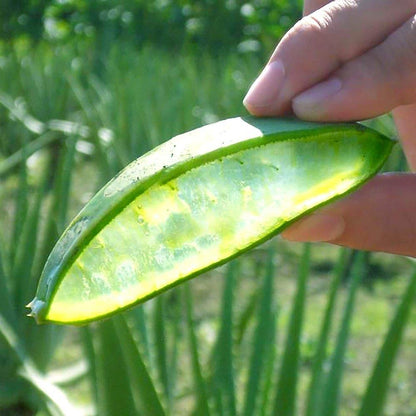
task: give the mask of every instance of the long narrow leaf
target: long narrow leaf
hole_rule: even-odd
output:
[[[56,411],[63,416],[77,416],[83,414],[73,406],[69,401],[65,393],[56,386],[50,383],[37,369],[29,357],[17,334],[4,317],[0,313],[0,338],[3,338],[13,356],[19,361],[21,368],[19,373],[23,378],[27,379],[34,388],[42,395],[45,400],[51,404]]]
[[[251,322],[255,317],[256,307],[258,300],[259,293],[255,292],[248,296],[248,299],[238,319],[236,319],[235,330],[235,342],[236,346],[240,346],[244,337],[247,332],[247,328],[249,327]]]
[[[404,330],[407,324],[416,294],[416,272],[414,272],[406,289],[392,321],[374,367],[372,375],[369,381],[365,395],[358,416],[381,416],[386,399],[393,368],[403,336]]]
[[[37,243],[36,239],[38,231],[40,212],[44,195],[44,184],[40,184],[36,190],[35,200],[33,201],[22,225],[20,235],[17,244],[14,246],[15,256],[11,273],[11,277],[14,283],[14,302],[17,307],[21,307],[29,301],[36,289],[36,281],[31,279],[32,275],[32,267],[35,259]]]
[[[140,351],[127,324],[124,316],[120,316],[113,319],[116,330],[116,334],[120,344],[126,365],[124,377],[129,376],[129,384],[135,393],[135,398],[140,415],[145,416],[164,416],[166,415],[154,384],[147,369]],[[120,413],[112,413],[115,414],[122,414]]]
[[[321,385],[323,370],[323,366],[327,353],[327,348],[328,340],[333,318],[336,298],[341,281],[345,271],[349,251],[345,248],[341,248],[339,258],[335,268],[332,282],[329,290],[327,304],[320,332],[315,355],[313,361],[312,375],[307,398],[306,412],[306,416],[320,416],[317,411],[318,401],[318,397],[321,393]]]
[[[213,385],[211,389],[215,392],[214,397],[218,413],[230,416],[236,415],[235,385],[233,363],[233,340],[232,336],[233,308],[233,293],[235,285],[235,279],[238,272],[238,267],[239,263],[234,261],[229,264],[226,276],[222,300],[222,309],[220,327],[214,350],[214,358],[213,367],[214,375],[212,381]]]
[[[265,362],[267,363],[262,382],[262,386],[261,403],[259,413],[260,416],[270,416],[273,403],[273,391],[275,374],[277,373],[278,352],[277,343],[277,324],[276,326],[278,312],[276,310],[272,313],[270,325],[271,329],[269,332],[265,342],[270,345],[266,352]]]
[[[323,392],[321,397],[320,406],[318,414],[322,416],[337,416],[339,409],[339,401],[341,390],[341,386],[343,378],[345,353],[348,345],[351,322],[353,316],[356,294],[363,275],[364,270],[365,252],[358,252],[353,264],[351,274],[351,281],[347,299],[335,348],[330,364],[330,368],[322,388]]]
[[[5,255],[4,257],[2,246],[1,248],[2,241],[0,239],[0,313],[10,322],[16,323],[17,317],[16,313],[11,301],[12,297],[12,291],[11,293],[9,282],[7,278],[5,268],[3,264]]]
[[[177,392],[178,382],[177,383],[180,373],[178,370],[181,364],[179,353],[183,339],[183,329],[184,331],[181,295],[180,289],[177,289],[170,292],[169,296],[171,296],[169,304],[170,318],[170,326],[171,330],[169,334],[171,339],[170,346],[168,353],[168,374],[169,392],[167,413],[171,414],[175,414],[174,404],[175,406],[175,397]]]
[[[81,336],[83,348],[84,355],[87,359],[89,372],[88,372],[92,397],[92,402],[97,406],[99,402],[99,394],[98,388],[99,382],[98,382],[97,359],[97,355],[95,351],[93,331],[90,326],[86,326],[81,329]]]
[[[57,216],[57,228],[61,233],[67,225],[67,217],[72,176],[74,169],[76,146],[77,141],[76,137],[71,136],[66,140],[58,167],[55,194],[55,200]]]
[[[130,416],[142,415],[137,411],[132,390],[132,382],[128,376],[133,374],[130,370],[130,366],[138,367],[138,360],[130,360],[127,366],[123,356],[122,346],[125,350],[131,345],[128,345],[128,337],[116,331],[114,320],[102,322],[97,329],[97,333],[99,340],[99,344],[96,353],[96,361],[98,389],[98,415],[103,416],[123,415]]]
[[[13,226],[13,233],[11,243],[13,248],[18,245],[20,237],[26,218],[28,212],[29,194],[29,188],[27,176],[27,172],[26,163],[22,162],[20,166],[19,173],[19,183],[16,194],[15,201],[14,217]],[[10,254],[10,263],[13,265],[15,262],[16,251],[11,249]]]
[[[0,162],[0,178],[8,173],[20,163],[24,161],[30,156],[39,150],[45,147],[57,139],[58,135],[54,132],[46,132],[37,138],[29,142],[22,148],[17,151],[16,152]]]
[[[273,415],[280,416],[294,416],[296,412],[296,398],[298,381],[300,353],[301,333],[302,329],[306,297],[306,283],[309,272],[310,254],[310,245],[305,243],[298,278],[298,285],[291,313],[287,336],[278,380],[274,406]]]
[[[184,289],[185,311],[188,334],[187,338],[190,350],[192,373],[194,389],[196,396],[196,408],[192,415],[197,416],[210,416],[210,411],[208,403],[208,396],[206,383],[202,374],[198,349],[198,344],[193,319],[193,311],[191,290],[188,282]]]
[[[153,322],[154,342],[155,361],[159,379],[161,382],[167,403],[171,402],[171,396],[167,358],[167,339],[165,326],[164,301],[164,296],[162,295],[155,299]]]
[[[260,391],[262,377],[264,369],[266,363],[267,351],[271,346],[265,341],[273,330],[272,324],[273,322],[273,285],[274,269],[273,262],[275,249],[272,245],[269,249],[267,264],[260,297],[257,319],[257,324],[253,336],[253,345],[249,367],[249,374],[245,394],[245,400],[242,415],[249,416],[256,414],[255,410],[260,398],[259,389]]]
[[[145,306],[147,305],[139,305],[132,309],[128,314],[134,328],[136,332],[139,343],[144,356],[149,362],[150,359],[150,350],[151,348],[149,338],[147,320]]]

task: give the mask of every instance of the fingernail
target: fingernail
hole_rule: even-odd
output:
[[[325,115],[328,111],[328,106],[326,101],[342,89],[342,81],[338,78],[332,78],[328,80],[318,84],[295,97],[292,101],[292,106],[293,110],[298,117],[306,119],[317,119]]]
[[[291,241],[303,241],[318,242],[333,241],[341,237],[345,229],[345,222],[342,216],[317,213],[305,218],[294,224],[282,233],[282,237]]]
[[[285,76],[285,72],[283,64],[280,60],[276,60],[268,64],[267,64],[259,76],[254,82],[250,88],[243,101],[244,105],[251,108],[259,108],[266,107],[273,103],[277,98]]]

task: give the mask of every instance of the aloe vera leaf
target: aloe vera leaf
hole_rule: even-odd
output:
[[[324,371],[324,363],[327,356],[327,346],[332,325],[337,294],[343,276],[345,272],[349,251],[341,247],[338,261],[334,269],[333,279],[328,294],[326,307],[321,327],[316,350],[313,362],[312,373],[307,398],[306,411],[305,416],[315,416],[319,415],[319,410],[317,410],[320,395],[322,394],[321,387]]]
[[[242,415],[247,416],[257,414],[256,409],[259,405],[261,398],[261,382],[267,360],[268,352],[270,344],[265,341],[273,332],[273,287],[274,267],[273,262],[275,247],[271,246],[269,249],[266,270],[264,274],[263,283],[258,306],[256,327],[253,335],[252,348],[248,367],[249,369],[244,398],[244,403]]]
[[[156,385],[153,381],[145,363],[141,352],[137,344],[123,315],[121,315],[113,320],[120,346],[124,356],[126,365],[126,369],[123,373],[129,375],[128,383],[131,388],[133,393],[138,392],[136,399],[136,406],[138,410],[135,414],[146,416],[166,416],[166,412],[163,407]],[[110,414],[121,414],[119,412]],[[134,362],[134,366],[129,364]],[[122,372],[119,373],[123,377]]]
[[[212,374],[209,380],[209,391],[213,402],[213,406],[216,414],[232,416],[237,414],[235,388],[235,376],[233,350],[234,345],[233,334],[233,317],[234,301],[237,284],[237,277],[240,271],[240,265],[238,261],[234,261],[229,263],[226,274],[224,284],[222,295],[220,325],[216,336],[216,340],[210,353],[209,366],[212,370]],[[200,402],[196,405],[200,406]]]
[[[249,117],[225,120],[178,136],[136,160],[105,186],[86,206],[70,225],[53,250],[44,269],[35,299],[31,302],[32,314],[40,322],[83,323],[109,315],[150,298],[167,289],[206,270],[224,262],[273,236],[296,219],[316,208],[355,189],[379,170],[391,150],[393,142],[375,131],[356,124],[321,124],[282,119],[259,119]]]
[[[196,410],[191,414],[201,416],[210,416],[210,410],[208,404],[208,400],[207,385],[202,373],[198,348],[198,344],[194,322],[193,317],[193,311],[192,294],[189,285],[186,285],[184,289],[185,317],[188,334],[187,339],[189,344],[190,356],[194,389],[196,398]]]
[[[297,288],[291,311],[287,337],[286,340],[277,385],[273,412],[272,414],[276,416],[294,416],[296,413],[296,398],[297,394],[300,356],[301,337],[304,318],[304,312],[306,305],[306,285],[309,274],[310,260],[310,243],[305,243],[298,275],[298,279]]]
[[[398,353],[407,323],[408,323],[416,294],[416,271],[414,271],[411,277],[408,285],[401,299],[389,328],[383,344],[380,350],[370,378],[367,387],[358,416],[379,416],[383,414],[383,410],[387,396],[390,380],[392,376],[394,364],[397,358]]]
[[[134,388],[135,384],[133,378],[135,375],[130,369],[130,362],[134,362],[137,373],[141,370],[141,364],[138,358],[134,355],[134,361],[130,361],[131,357],[125,352],[130,349],[131,340],[129,339],[129,335],[119,333],[117,324],[124,318],[120,316],[118,319],[105,321],[100,324],[97,329],[97,337],[99,340],[99,346],[96,352],[96,359],[98,403],[97,414],[105,416],[109,416],[121,414],[128,416],[143,415],[137,408],[135,400],[135,392]]]
[[[345,356],[350,338],[350,330],[355,304],[357,292],[364,273],[365,252],[359,251],[356,256],[351,271],[351,281],[345,306],[343,312],[341,323],[336,342],[335,349],[331,358],[328,372],[325,376],[322,384],[321,393],[318,397],[318,403],[320,407],[316,414],[322,416],[337,416],[339,412],[339,404],[343,377]]]
[[[11,353],[11,358],[16,359],[20,365],[19,376],[28,381],[45,400],[46,404],[63,416],[73,416],[79,413],[69,401],[64,391],[49,382],[38,370],[28,354],[19,335],[1,313],[0,315],[0,342],[5,341],[7,348]]]
[[[47,146],[54,141],[58,139],[59,136],[54,132],[48,131],[32,141],[29,142],[13,154],[8,157],[0,162],[0,177],[4,176],[8,173],[20,163],[24,162],[28,157],[35,153],[39,150]]]

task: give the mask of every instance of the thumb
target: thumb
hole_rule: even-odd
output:
[[[386,174],[377,176],[356,192],[345,198],[336,202],[297,222],[282,233],[283,238],[295,241],[323,241],[358,249],[387,252],[416,257],[416,175],[410,174]]]
[[[293,111],[302,119],[332,121],[355,120],[368,118],[383,114],[403,104],[409,104],[416,101],[416,17],[413,17],[391,34],[380,44],[361,55],[349,61],[336,71],[329,78],[296,96],[292,102]]]

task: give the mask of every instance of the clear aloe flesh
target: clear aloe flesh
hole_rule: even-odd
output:
[[[376,171],[384,160],[392,144],[373,133],[348,134],[331,131],[320,134],[315,132],[292,140],[278,140],[234,152],[207,162],[186,171],[164,183],[156,182],[128,204],[86,244],[66,270],[55,291],[43,320],[57,322],[84,322],[108,315],[152,296],[263,241],[306,212],[355,188]]]

